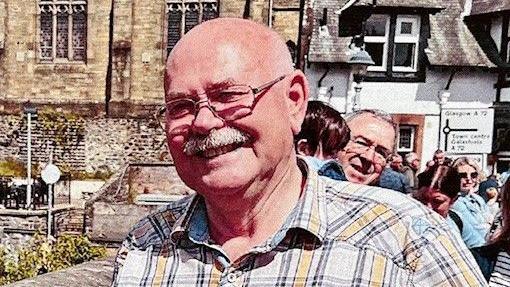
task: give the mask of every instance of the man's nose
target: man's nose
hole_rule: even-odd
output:
[[[222,127],[224,125],[224,121],[216,115],[212,108],[207,102],[204,102],[199,104],[196,108],[196,114],[191,126],[191,130],[195,133],[200,134],[207,134],[213,129]]]

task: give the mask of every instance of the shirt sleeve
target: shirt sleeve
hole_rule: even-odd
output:
[[[463,242],[459,235],[449,231],[446,223],[437,227],[431,227],[423,235],[423,243],[422,248],[417,249],[415,265],[415,271],[413,277],[413,282],[415,286],[455,286],[464,287],[471,286],[475,287],[484,286],[488,286],[474,258]]]

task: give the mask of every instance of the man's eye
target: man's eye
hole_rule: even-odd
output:
[[[358,139],[359,140],[355,140],[354,142],[359,145],[364,146],[369,146],[369,144],[365,141]]]
[[[432,201],[432,205],[433,204],[437,206],[443,204],[444,201],[439,199],[436,199]]]
[[[216,102],[226,103],[233,102],[237,101],[245,96],[249,93],[249,88],[245,87],[240,87],[234,86],[236,87],[232,87],[214,92],[209,95],[211,101]]]

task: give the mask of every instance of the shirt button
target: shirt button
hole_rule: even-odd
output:
[[[233,273],[229,273],[227,276],[227,281],[230,283],[234,283],[237,279],[238,278],[237,274]]]

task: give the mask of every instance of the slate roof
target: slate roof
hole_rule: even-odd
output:
[[[442,66],[474,66],[491,67],[495,66],[486,56],[463,21],[461,14],[463,10],[460,0],[449,0],[445,1],[435,0],[377,0],[377,6],[432,8],[445,8],[439,12],[430,16],[431,37],[428,41],[428,48],[426,54],[431,65]],[[308,56],[308,61],[313,62],[346,63],[350,56],[350,51],[348,47],[352,37],[338,37],[338,16],[333,12],[342,8],[347,1],[321,0],[314,0],[314,21]],[[324,7],[328,9],[328,20],[327,27],[330,35],[320,37],[319,32],[319,19]],[[355,5],[371,4],[371,0],[359,0]]]
[[[458,0],[443,1],[445,9],[440,12],[430,16],[431,36],[428,40],[429,45],[427,55],[431,65],[458,66],[469,66],[496,67],[487,57],[469,29],[463,20],[463,7]]]
[[[491,13],[505,11],[510,11],[510,1],[506,0],[501,0],[497,1],[493,0],[473,0],[471,14],[472,15],[486,14]]]

